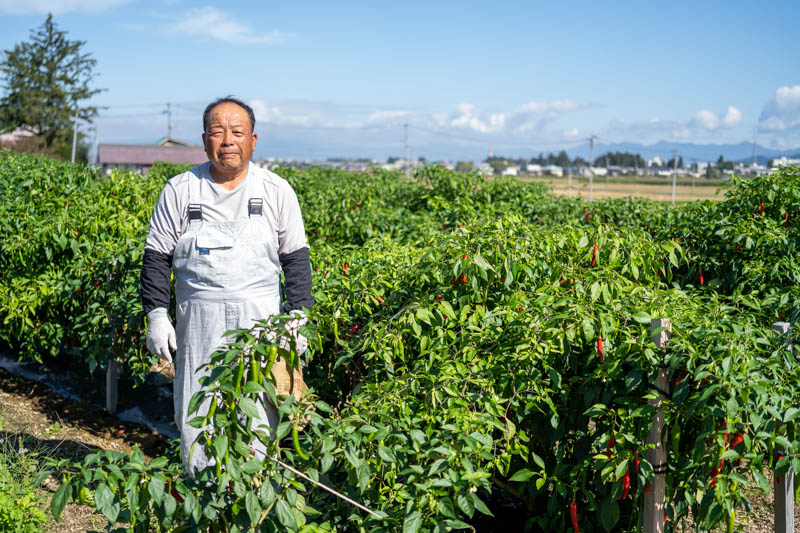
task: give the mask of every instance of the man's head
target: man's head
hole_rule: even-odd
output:
[[[216,177],[231,178],[236,177],[247,171],[248,166],[257,142],[257,134],[253,131],[255,120],[252,108],[243,102],[232,97],[218,99],[208,105],[204,111],[203,118],[204,131],[202,137],[206,153],[212,166],[212,173]]]

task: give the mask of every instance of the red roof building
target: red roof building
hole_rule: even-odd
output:
[[[155,161],[161,161],[177,163],[187,163],[198,165],[208,161],[204,148],[171,138],[164,138],[151,145],[115,144],[98,144],[97,164],[103,172],[110,172],[111,168],[130,169],[145,174]]]

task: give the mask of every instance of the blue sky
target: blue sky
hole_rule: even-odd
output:
[[[800,15],[800,2],[563,2],[403,2],[241,2],[221,5],[175,0],[0,0],[0,49],[24,41],[50,11],[71,39],[87,40],[86,49],[98,60],[96,86],[106,88],[93,102],[107,107],[95,124],[100,142],[151,142],[167,132],[166,102],[172,102],[174,136],[199,142],[202,108],[211,99],[231,93],[249,102],[257,112],[258,156],[317,158],[339,155],[373,157],[402,156],[406,122],[412,156],[433,158],[484,157],[490,148],[497,154],[524,156],[578,145],[593,133],[603,142],[654,143],[661,140],[721,144],[756,140],[765,147],[800,149],[800,41],[793,30]]]

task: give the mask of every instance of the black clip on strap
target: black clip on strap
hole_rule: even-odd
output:
[[[188,209],[188,218],[190,222],[194,220],[202,220],[203,216],[202,215],[202,206],[199,204],[189,204]]]
[[[248,213],[250,217],[257,216],[261,216],[263,207],[263,198],[251,198],[248,203]]]

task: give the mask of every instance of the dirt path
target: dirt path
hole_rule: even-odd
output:
[[[130,450],[133,445],[138,445],[148,457],[160,456],[167,448],[167,439],[153,431],[137,424],[123,422],[88,403],[66,400],[41,384],[11,375],[6,370],[0,369],[0,433],[14,442],[21,442],[28,451],[38,454],[79,460],[89,453],[101,449],[125,452]],[[102,530],[107,521],[91,507],[69,504],[64,511],[58,524],[51,518],[46,531],[56,533],[79,533]],[[57,489],[58,483],[51,478],[44,485],[51,492]],[[47,494],[48,503],[52,494]]]

